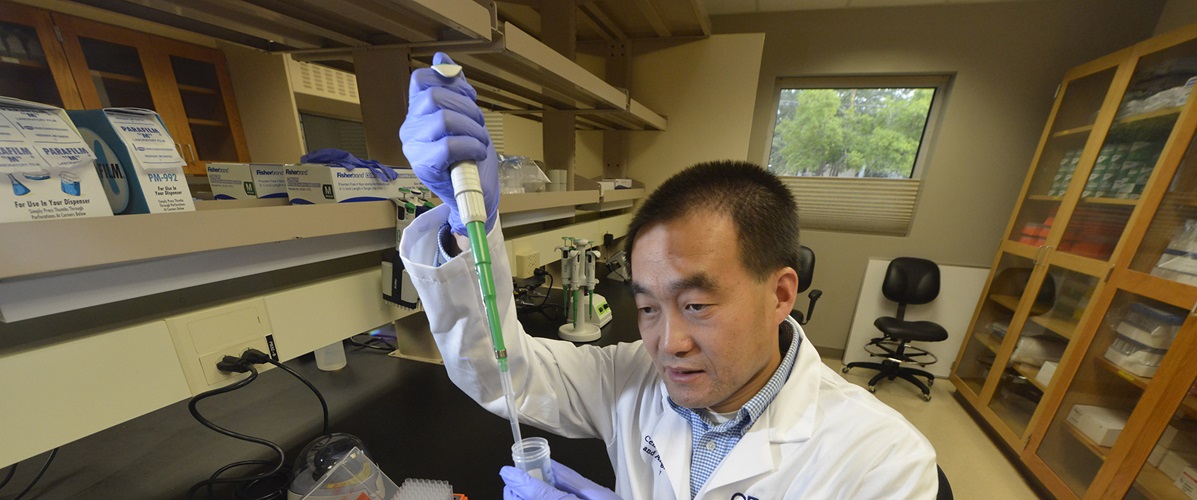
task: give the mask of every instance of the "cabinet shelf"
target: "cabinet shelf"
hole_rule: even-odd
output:
[[[1073,437],[1079,441],[1083,445],[1091,451],[1098,457],[1104,461],[1109,454],[1112,448],[1108,447],[1104,447],[1099,445],[1071,424],[1065,421],[1063,424]]]
[[[1141,121],[1164,117],[1180,113],[1183,107],[1172,107],[1129,116],[1117,119],[1113,123],[1114,127]],[[1093,130],[1093,124],[1083,126],[1064,130],[1052,134],[1052,137],[1059,138],[1089,132]]]
[[[1146,378],[1127,372],[1110,361],[1103,357],[1096,358],[1097,363],[1105,369],[1141,389],[1146,389],[1150,379]],[[1181,409],[1192,418],[1197,418],[1197,397],[1190,395],[1186,395],[1181,404]]]
[[[1046,386],[1037,381],[1036,378],[1041,368],[1023,363],[1013,363],[1012,368],[1018,373],[1029,381],[1033,385],[1042,391],[1046,391]]]
[[[1033,201],[1046,201],[1059,203],[1063,201],[1063,196],[1039,195],[1027,195],[1026,199]]]
[[[45,62],[21,58],[6,56],[0,56],[0,63],[6,65],[10,65],[29,68],[48,69],[48,66]]]
[[[1017,309],[1019,301],[1019,297],[1009,295],[995,294],[991,294],[989,297],[990,300],[1012,311]]]
[[[147,83],[145,78],[122,74],[97,70],[91,70],[90,73],[93,77],[99,77],[105,80],[126,83],[146,85]]]
[[[1002,341],[993,334],[988,332],[975,332],[973,335],[976,340],[992,352],[996,353],[999,351]]]
[[[217,127],[228,127],[228,124],[222,121],[216,120],[203,119],[195,118],[188,118],[187,120],[189,124],[195,125]]]
[[[1075,321],[1046,316],[1030,316],[1029,320],[1067,339],[1071,340],[1078,325]]]
[[[1081,203],[1092,204],[1128,206],[1136,206],[1139,200],[1137,198],[1131,199],[1096,197],[1085,197],[1081,199]]]
[[[214,95],[218,94],[218,90],[211,88],[191,85],[178,84],[179,91],[202,94],[210,95]]]

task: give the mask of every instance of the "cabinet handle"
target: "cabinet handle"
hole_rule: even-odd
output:
[[[188,142],[183,144],[185,151],[186,149],[189,159],[186,161],[189,163],[194,163],[196,160],[194,152],[192,147]]]

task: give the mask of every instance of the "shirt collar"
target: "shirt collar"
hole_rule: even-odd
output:
[[[788,380],[793,369],[802,338],[797,332],[797,328],[791,324],[791,320],[787,318],[779,327],[779,335],[784,343],[786,337],[790,338],[789,345],[777,369],[769,380],[756,395],[752,398],[739,410],[736,418],[718,426],[718,428],[740,427],[742,433],[747,432],[777,395]],[[673,410],[688,420],[693,421],[695,416],[700,420],[704,420],[699,412],[676,404],[672,399],[667,397],[667,401]]]

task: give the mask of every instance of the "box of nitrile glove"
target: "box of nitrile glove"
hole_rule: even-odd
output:
[[[208,180],[215,199],[287,198],[287,192],[285,170],[286,165],[278,164],[230,163],[212,162],[207,164]]]
[[[0,222],[13,222],[113,215],[100,182],[92,152],[64,110],[56,107],[9,98],[0,98]]]
[[[404,189],[423,188],[422,184],[411,169],[394,169],[399,177],[389,182],[381,181],[370,169],[360,168],[350,170],[339,166],[322,164],[299,164],[284,166],[288,196],[293,204],[309,204],[388,200],[392,198],[405,198]]]
[[[131,108],[107,108],[98,110],[72,110],[67,113],[96,156],[96,164],[113,212],[117,214],[160,213],[196,210],[183,170],[185,163],[175,148],[175,143],[157,113],[150,110]]]

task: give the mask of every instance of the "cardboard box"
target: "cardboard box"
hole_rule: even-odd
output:
[[[1100,446],[1107,447],[1113,446],[1126,423],[1129,413],[1124,411],[1096,406],[1082,405],[1074,405],[1067,416],[1067,422]]]
[[[1058,362],[1054,361],[1045,361],[1036,375],[1035,379],[1040,385],[1048,386],[1054,373],[1058,367]]]
[[[1197,469],[1190,467],[1183,469],[1173,484],[1190,499],[1197,500]]]
[[[64,110],[56,107],[9,98],[0,98],[0,222],[11,222],[99,216],[111,216],[112,212],[100,181],[94,155]]]
[[[1179,478],[1182,471],[1187,468],[1197,465],[1197,453],[1174,450],[1168,450],[1161,461],[1158,469],[1174,481]]]
[[[97,157],[97,164],[105,165],[100,171],[104,187],[108,194],[113,213],[120,214],[177,212],[194,210],[193,200],[183,170],[185,163],[175,148],[175,143],[157,113],[150,110],[131,108],[107,108],[100,110],[67,111],[69,115]]]
[[[208,180],[215,199],[287,198],[285,170],[286,165],[276,164],[229,163],[207,163]]]
[[[285,165],[287,192],[292,204],[308,204],[387,200],[393,198],[405,198],[405,193],[401,192],[401,188],[425,188],[411,169],[395,169],[399,177],[395,180],[388,183],[382,182],[370,170],[361,168],[350,170],[332,165],[314,164]]]

